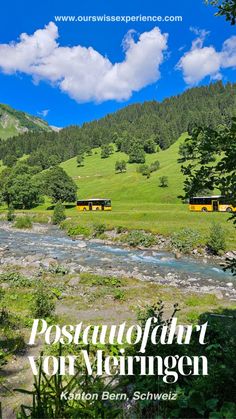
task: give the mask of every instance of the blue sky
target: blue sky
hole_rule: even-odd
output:
[[[160,101],[164,98],[181,93],[188,87],[206,84],[211,80],[235,81],[236,55],[236,44],[235,29],[222,18],[214,16],[215,9],[205,5],[203,0],[156,1],[150,0],[141,1],[89,0],[80,5],[77,0],[57,1],[51,0],[38,3],[27,0],[21,2],[15,1],[1,4],[0,25],[0,103],[6,103],[15,108],[36,115],[43,115],[51,125],[64,126],[71,124],[78,124],[101,117],[129,104],[154,99]],[[182,22],[170,22],[90,23],[73,23],[55,22],[54,16],[65,15],[104,15],[174,15],[184,17]],[[40,29],[43,31],[26,40],[18,37],[23,33],[31,36]],[[35,51],[38,40],[45,43],[42,52]],[[122,45],[122,41],[126,36],[126,50]],[[45,29],[49,22],[54,22]]]

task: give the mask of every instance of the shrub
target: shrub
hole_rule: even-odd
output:
[[[187,379],[180,376],[177,383],[171,385],[171,391],[178,393],[177,400],[170,403],[157,403],[153,402],[147,403],[137,402],[137,406],[140,410],[140,417],[163,418],[222,418],[228,419],[236,417],[235,391],[236,391],[235,373],[236,361],[235,355],[236,345],[236,327],[234,310],[224,310],[219,312],[219,317],[210,315],[213,313],[205,313],[197,319],[197,312],[192,312],[191,316],[194,323],[203,324],[208,321],[207,341],[205,345],[200,344],[198,331],[194,328],[189,345],[178,345],[175,337],[171,345],[158,345],[158,355],[163,358],[177,352],[179,357],[184,356],[189,356],[192,358],[196,354],[200,357],[205,355],[208,359],[208,365],[211,366],[211,372],[204,376],[195,376],[190,374]],[[147,388],[152,393],[169,391],[170,385],[165,383],[157,377],[140,375],[140,369],[134,370],[135,377],[132,379],[133,385],[133,391],[145,392]],[[144,312],[140,312],[139,320],[143,331],[148,318],[155,317],[158,319],[158,325],[164,326],[168,328],[173,317],[179,317],[175,314],[178,307],[174,306],[173,312],[169,318],[165,313],[165,307],[163,303],[159,301],[158,305],[149,307]],[[145,352],[145,356],[156,356],[157,346],[151,341],[152,331],[156,326],[153,324],[150,329]],[[134,355],[140,347],[140,343],[135,343],[132,348]],[[156,342],[160,341],[161,330],[156,333]]]
[[[0,283],[3,282],[8,282],[14,287],[30,287],[33,285],[34,281],[31,279],[26,277],[18,272],[10,272],[6,273],[0,274]]]
[[[78,226],[70,226],[67,231],[67,234],[70,236],[74,236],[81,235],[85,237],[89,237],[91,234],[91,229],[89,227],[81,225],[76,225]]]
[[[136,170],[139,174],[140,173],[145,176],[146,175],[149,170],[150,172],[149,166],[146,164],[141,164],[143,165],[139,165]]]
[[[0,303],[2,299],[3,301],[3,299],[5,295],[5,291],[0,287]]]
[[[146,178],[150,178],[151,174],[151,173],[156,171],[160,168],[160,164],[158,160],[156,161],[154,161],[149,167],[147,164],[143,164],[137,167],[137,172],[143,174],[141,175],[148,177]]]
[[[94,237],[98,237],[104,234],[106,230],[106,225],[101,223],[97,224],[94,224],[93,228],[94,232],[94,234],[93,232]]]
[[[126,228],[122,226],[118,226],[116,229],[116,233],[119,234],[124,233],[126,230]]]
[[[168,187],[169,185],[168,178],[167,176],[163,176],[159,178],[159,187]]]
[[[9,312],[6,307],[1,307],[0,310],[0,326],[6,326],[10,324],[10,316]]]
[[[113,154],[114,150],[112,145],[106,144],[102,146],[101,147],[101,157],[102,159],[107,158],[112,154]]]
[[[41,285],[40,285],[36,291],[34,295],[34,298],[33,303],[31,308],[33,317],[36,318],[45,318],[50,317],[53,315],[55,308],[55,303],[52,297],[45,288]]]
[[[157,160],[155,161],[152,163],[151,163],[150,167],[150,171],[153,172],[157,171],[160,167],[160,162]]]
[[[61,201],[57,202],[54,208],[52,219],[52,223],[55,224],[59,224],[63,221],[64,221],[66,217],[65,213],[65,209],[61,202],[59,202]]]
[[[114,294],[114,299],[117,300],[124,300],[125,296],[124,292],[120,290],[117,290]]]
[[[69,400],[69,397],[62,397],[63,393],[80,394],[101,394],[105,391],[112,394],[119,394],[122,388],[119,382],[114,383],[113,377],[109,377],[89,375],[86,368],[79,361],[75,365],[75,375],[71,377],[67,375],[62,376],[59,369],[54,376],[47,376],[42,367],[42,359],[40,356],[39,365],[39,374],[35,376],[34,384],[32,391],[24,389],[16,389],[21,393],[26,394],[28,398],[31,394],[31,399],[28,405],[22,404],[16,418],[48,418],[52,419],[63,418],[105,418],[114,419],[122,416],[122,407],[118,401],[118,397],[110,403],[105,400],[100,399],[90,400],[85,400],[81,403],[76,400]],[[62,350],[61,344],[59,348],[55,348],[52,354],[59,360],[67,354]],[[93,345],[87,347],[89,358],[96,359],[96,349]],[[92,361],[91,369],[95,371],[95,361]]]
[[[171,237],[171,244],[173,248],[180,251],[184,253],[190,253],[193,248],[198,245],[200,238],[200,236],[198,232],[192,229],[188,228],[184,228],[178,232],[175,232]]]
[[[122,161],[116,161],[115,166],[115,172],[119,172],[121,173],[126,172],[126,163],[123,159]]]
[[[114,287],[119,288],[122,284],[120,279],[118,278],[112,277],[108,277],[97,275],[92,274],[88,273],[84,273],[80,275],[80,282],[81,284],[85,284],[91,286],[99,286]]]
[[[213,253],[217,255],[218,254],[221,252],[225,251],[226,247],[225,236],[225,234],[224,230],[220,224],[214,223],[213,223],[210,230],[210,234],[209,238],[207,242],[207,245]]]
[[[80,155],[78,155],[76,159],[77,165],[79,167],[84,166],[84,157],[81,153]]]
[[[9,206],[7,214],[7,221],[11,222],[15,220],[15,216],[14,209],[12,206]]]
[[[123,241],[127,243],[129,246],[133,247],[142,246],[146,247],[150,247],[156,244],[157,242],[156,238],[153,234],[149,233],[147,233],[137,230],[133,230],[135,231],[132,231],[123,236]]]
[[[17,218],[15,223],[14,226],[15,227],[21,229],[28,229],[32,228],[32,221],[30,217],[28,216],[22,216],[18,218]]]
[[[69,273],[69,269],[66,267],[62,265],[57,264],[53,264],[49,266],[48,272],[53,273],[51,274],[61,275],[65,275]]]

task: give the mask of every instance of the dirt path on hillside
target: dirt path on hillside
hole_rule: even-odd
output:
[[[25,389],[29,390],[33,388],[33,376],[31,368],[29,363],[28,356],[33,356],[37,357],[39,354],[41,345],[39,344],[31,347],[27,346],[27,348],[25,352],[19,355],[14,355],[10,361],[2,368],[1,373],[4,379],[4,385],[0,386],[0,392],[2,407],[2,415],[3,419],[15,419],[17,413],[20,409],[20,405],[23,403],[26,404],[31,402],[31,396],[20,393],[13,391],[14,389],[19,388]]]

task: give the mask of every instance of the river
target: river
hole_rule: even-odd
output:
[[[175,286],[188,286],[195,290],[197,289],[205,291],[216,289],[223,291],[229,295],[232,299],[236,298],[236,277],[233,277],[230,272],[224,272],[220,266],[213,263],[207,259],[199,259],[191,257],[183,257],[179,259],[175,258],[174,254],[162,251],[131,249],[116,245],[109,245],[99,242],[79,240],[73,240],[66,236],[64,232],[53,226],[48,226],[42,227],[36,230],[23,231],[9,228],[9,224],[3,223],[0,226],[0,246],[7,246],[7,251],[1,263],[6,263],[15,259],[23,258],[30,255],[37,255],[41,258],[55,258],[60,264],[68,264],[72,266],[78,265],[85,269],[100,273],[105,272],[110,274],[136,277],[139,279],[145,279],[157,281],[161,283],[169,283]]]

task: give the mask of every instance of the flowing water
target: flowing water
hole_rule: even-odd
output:
[[[56,258],[60,264],[72,263],[96,270],[112,270],[118,273],[122,272],[133,273],[133,276],[148,278],[159,279],[169,279],[177,284],[190,284],[197,286],[214,288],[230,287],[236,290],[236,278],[232,276],[229,272],[225,273],[220,266],[215,265],[208,261],[199,260],[189,257],[184,257],[178,259],[171,253],[161,251],[130,249],[122,247],[87,241],[73,240],[69,238],[61,231],[54,227],[46,227],[43,232],[30,231],[28,232],[6,228],[3,223],[0,227],[0,246],[8,246],[8,254],[13,258],[25,257],[29,255],[40,255],[47,258]]]

